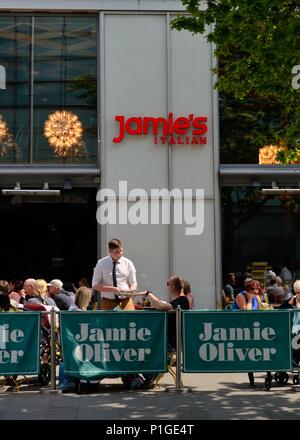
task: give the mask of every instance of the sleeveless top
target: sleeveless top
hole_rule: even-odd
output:
[[[256,296],[252,298],[252,310],[256,310],[259,309],[259,304]],[[237,310],[240,309],[235,299],[235,301],[232,308],[233,310]],[[246,291],[241,291],[243,292],[239,292],[245,297],[246,303],[248,303],[248,300],[246,295]]]

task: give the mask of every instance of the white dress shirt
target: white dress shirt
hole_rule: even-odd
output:
[[[117,287],[124,291],[127,291],[133,283],[136,283],[136,270],[131,260],[127,259],[128,258],[122,256],[118,261],[116,265],[116,271]],[[113,278],[112,274],[113,266],[113,260],[110,255],[98,260],[94,272],[92,282],[92,288],[98,284],[109,286],[113,286]],[[101,292],[101,298],[115,299],[115,294],[111,292]]]

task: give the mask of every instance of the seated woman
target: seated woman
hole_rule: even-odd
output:
[[[233,305],[233,309],[250,310],[256,310],[261,308],[261,300],[260,296],[261,292],[261,288],[258,281],[251,279],[245,283],[245,290],[241,291],[236,297],[235,301]]]
[[[90,303],[92,295],[92,289],[91,289],[87,287],[80,287],[77,291],[76,295],[75,296],[75,303],[71,304],[69,308],[69,311],[86,311]]]
[[[296,308],[297,309],[299,309],[300,307],[300,280],[296,280],[293,285],[293,289],[295,293],[295,295],[289,300],[289,304],[290,304]]]
[[[156,309],[164,311],[170,311],[175,310],[179,306],[183,310],[187,310],[190,308],[188,299],[184,293],[184,281],[182,277],[178,276],[173,276],[168,280],[167,284],[169,292],[170,301],[169,302],[159,299],[156,295],[151,292],[147,291],[146,296],[144,292],[138,292],[133,295],[135,296],[142,295],[147,297],[151,302],[151,303]],[[176,351],[176,318],[175,314],[168,314],[168,346],[169,351]],[[158,374],[143,374],[145,379],[144,386],[145,389],[153,388]]]

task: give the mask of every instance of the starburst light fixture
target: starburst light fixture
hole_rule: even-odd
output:
[[[4,139],[8,134],[8,128],[6,122],[2,119],[2,115],[0,115],[0,140]]]
[[[56,154],[62,157],[67,157],[70,155],[77,155],[81,149],[83,129],[82,124],[77,115],[69,111],[64,110],[62,111],[56,111],[48,116],[48,118],[44,125],[44,134],[50,144],[54,149]]]
[[[283,150],[286,149],[282,146],[268,145],[259,149],[259,164],[280,164],[280,162],[276,160],[276,156],[278,152]]]
[[[0,117],[0,159],[1,159],[11,150],[16,147],[12,136],[9,132],[9,130],[7,124],[3,118],[1,114]]]

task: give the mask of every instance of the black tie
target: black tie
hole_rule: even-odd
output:
[[[116,269],[116,267],[117,261],[113,261],[113,268],[112,273],[113,283],[114,287],[117,287]]]
[[[114,287],[117,287],[116,269],[116,267],[117,261],[113,261],[113,268],[112,273],[113,283]],[[118,295],[115,294],[115,299],[118,300]]]

